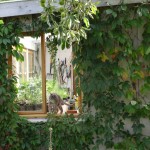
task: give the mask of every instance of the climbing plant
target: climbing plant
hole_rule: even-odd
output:
[[[49,26],[45,32],[50,32],[51,36],[47,38],[50,50],[57,51],[57,46],[61,45],[62,49],[70,46],[73,42],[73,48],[74,58],[73,63],[75,71],[78,76],[77,81],[78,84],[80,79],[80,89],[83,93],[83,113],[77,118],[66,115],[63,117],[49,116],[45,128],[47,131],[47,126],[52,127],[53,131],[52,138],[53,148],[59,150],[66,149],[70,150],[75,149],[81,150],[82,149],[98,150],[100,145],[104,145],[107,149],[111,148],[124,150],[128,149],[133,150],[145,150],[150,149],[150,136],[142,131],[147,126],[141,121],[145,119],[149,124],[150,110],[149,100],[150,82],[150,47],[150,10],[149,5],[143,4],[112,6],[105,8],[100,8],[99,13],[95,16],[97,9],[90,1],[83,2],[79,1],[73,1],[65,0],[59,2],[61,6],[56,8],[49,2],[41,1],[44,11],[41,17]],[[0,149],[24,149],[33,147],[35,149],[42,145],[39,135],[35,139],[29,133],[30,130],[36,134],[39,132],[26,122],[22,121],[25,125],[21,124],[17,125],[18,117],[16,112],[17,108],[14,102],[17,92],[16,85],[16,76],[10,75],[8,70],[11,68],[8,64],[8,58],[11,54],[18,59],[23,59],[21,53],[21,46],[18,37],[20,30],[20,25],[12,23],[4,24],[0,20],[0,53],[1,57],[0,72],[0,119],[2,123],[0,126],[1,131],[0,144]],[[27,139],[35,141],[33,143]],[[45,136],[45,140],[49,140]],[[48,145],[46,141],[45,145]]]
[[[135,6],[125,5],[111,7],[100,11],[100,12],[95,19],[91,21],[91,29],[88,33],[87,40],[83,40],[80,45],[80,47],[76,46],[74,50],[75,56],[74,63],[76,66],[76,70],[81,82],[81,89],[84,95],[84,103],[90,108],[92,106],[95,110],[95,116],[94,114],[95,122],[94,126],[97,136],[96,143],[102,144],[106,146],[106,148],[125,149],[149,149],[149,145],[150,137],[142,132],[145,126],[142,122],[142,118],[147,118],[149,123],[150,105],[149,106],[150,77],[150,65],[150,53],[149,22],[150,17],[149,10],[149,6],[144,4]],[[126,128],[129,123],[132,128]]]
[[[8,62],[11,55],[15,57],[18,60],[23,60],[23,57],[20,52],[22,51],[22,45],[19,44],[19,40],[18,33],[20,33],[20,27],[16,24],[9,22],[11,23],[5,24],[1,19],[0,24],[0,123],[1,121],[0,130],[0,149],[4,149],[5,150],[10,149],[14,149],[18,146],[17,141],[16,134],[15,130],[17,126],[18,115],[16,111],[17,111],[17,106],[14,102],[15,99],[17,94],[17,89],[15,85],[17,81],[16,77],[15,76],[11,74],[12,67]]]
[[[99,12],[94,19],[88,19],[90,20],[88,24],[89,30],[84,30],[87,37],[81,35],[79,40],[75,39],[71,35],[71,44],[74,39],[73,48],[74,58],[73,63],[75,71],[78,76],[77,82],[78,84],[80,79],[80,89],[83,93],[83,101],[84,105],[83,112],[88,110],[89,114],[92,113],[88,117],[89,122],[84,122],[83,126],[89,125],[88,133],[91,135],[89,139],[94,141],[93,146],[90,142],[86,149],[99,149],[99,145],[105,145],[106,149],[110,148],[119,149],[138,149],[140,150],[149,149],[150,136],[142,132],[146,125],[142,121],[142,119],[147,119],[149,123],[150,108],[149,101],[150,79],[150,68],[149,64],[150,60],[149,36],[150,22],[149,6],[144,3],[143,4],[111,6],[107,8],[99,9]],[[57,18],[59,23],[62,23],[55,26],[55,23],[50,21],[49,15],[52,15],[53,11],[48,12],[46,6],[42,4],[45,9],[44,16],[48,23],[52,30],[52,34],[54,38],[47,40],[52,46],[52,50],[57,50],[56,46],[61,45],[62,49],[66,47],[68,38],[66,32],[67,30],[61,26],[65,24],[67,19],[61,19],[70,13],[70,11],[56,11],[61,16]],[[53,120],[50,116],[50,124],[54,129],[54,148],[59,142],[59,145],[66,147],[63,142],[67,142],[68,139],[55,138],[60,136],[65,137],[67,133],[64,135],[60,135],[66,131],[75,136],[73,129],[77,124],[73,122],[73,126],[69,126],[70,124],[67,119],[58,118]],[[83,149],[77,144],[73,146],[76,149]],[[80,19],[80,25],[84,24],[87,21]],[[77,137],[83,142],[82,138],[79,136]],[[57,32],[54,30],[56,26],[60,27],[56,28]],[[68,126],[67,130],[63,125]],[[131,127],[127,127],[129,123]]]

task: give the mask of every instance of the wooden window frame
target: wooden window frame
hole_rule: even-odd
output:
[[[47,110],[46,93],[46,50],[45,37],[45,33],[41,33],[41,57],[42,73],[42,110],[40,111],[18,111],[18,114],[23,117],[30,118],[43,118],[47,117]],[[82,111],[82,95],[79,95],[78,98],[79,104],[80,110],[79,108],[79,113],[74,113],[72,114],[76,117],[78,117],[78,116]],[[11,67],[12,65],[12,57],[11,55],[8,59],[8,63]],[[26,32],[28,33],[23,33],[23,36],[30,36],[34,34],[31,32]],[[73,86],[73,88],[75,91],[75,87],[74,74],[71,75],[73,75],[72,79],[73,78],[72,82]],[[10,76],[12,74],[12,70],[10,70],[8,72]],[[63,114],[57,114],[57,116],[61,116]],[[73,70],[72,68],[72,72],[74,72]],[[76,93],[74,90],[74,94]]]
[[[33,61],[34,57],[34,53],[33,50],[28,49],[28,51],[27,56],[28,54],[28,60],[30,58],[29,55],[30,55],[32,59],[31,63],[31,65],[29,61],[29,65],[28,68],[29,78],[31,73],[33,76],[33,72],[34,66],[33,68],[34,62]],[[32,71],[30,73],[30,66],[31,68]]]
[[[45,57],[47,56],[45,56],[46,52],[45,39],[45,34],[43,33],[42,32],[40,36],[41,38],[41,57],[42,73],[42,110],[40,111],[18,111],[18,114],[21,116],[29,118],[42,118],[47,116],[47,110],[46,95],[46,68],[45,63],[46,65],[45,61],[46,61]],[[12,66],[12,57],[11,55],[8,59],[8,65]],[[28,33],[27,31],[27,33],[23,33],[23,36],[30,36],[34,33],[30,32]],[[9,71],[8,69],[8,74],[11,75],[12,73],[12,69],[10,69]]]

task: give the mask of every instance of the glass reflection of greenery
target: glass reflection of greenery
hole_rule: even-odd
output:
[[[61,88],[56,80],[55,82],[52,80],[47,80],[46,85],[46,89],[48,97],[50,93],[56,93],[62,98],[67,98],[68,97],[68,93],[66,88]]]
[[[30,78],[29,81],[20,81],[18,88],[18,93],[17,102],[19,103],[34,104],[38,104],[42,103],[42,83],[41,78]]]
[[[24,103],[27,104],[41,104],[42,102],[42,82],[41,77],[32,77],[34,78],[30,78],[29,81],[25,81],[21,80],[20,81],[18,88],[18,96],[16,100],[17,103],[24,104]],[[46,89],[47,97],[48,97],[50,93],[57,93],[62,98],[67,98],[68,96],[68,94],[67,89],[63,88],[60,88],[59,84],[56,81],[55,83],[51,80],[47,80],[46,83]]]

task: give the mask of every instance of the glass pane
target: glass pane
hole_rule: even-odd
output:
[[[48,109],[49,113],[58,113],[58,114],[71,112],[70,110],[74,110],[73,112],[78,112],[78,107],[75,99],[73,95],[73,75],[71,62],[72,60],[72,48],[63,50],[59,49],[56,56],[54,57],[53,53],[50,54],[48,48],[46,50],[46,91],[48,103]],[[58,106],[58,99],[63,102],[60,102],[60,106]],[[61,111],[61,107],[63,111],[62,113]],[[55,96],[51,96],[54,94],[55,94]],[[59,98],[60,96],[61,100]]]
[[[29,51],[28,56],[29,62],[28,66],[29,64],[28,68],[29,66],[29,77],[33,77],[34,73],[34,52],[33,51]]]
[[[38,111],[42,110],[42,75],[41,70],[42,66],[41,61],[41,38],[34,38],[27,36],[29,37],[20,38],[20,42],[24,45],[24,48],[22,54],[24,57],[24,61],[22,62],[18,62],[20,61],[13,60],[14,71],[15,73],[18,77],[18,95],[16,101],[18,103],[20,112],[21,111]]]

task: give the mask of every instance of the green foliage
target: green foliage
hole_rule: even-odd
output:
[[[49,139],[49,132],[47,124],[43,122],[38,122],[34,123],[30,122],[25,119],[24,120],[23,118],[18,121],[17,133],[18,143],[19,146],[18,146],[20,150],[41,150],[43,148],[48,149]]]
[[[0,24],[3,24],[4,23],[3,20],[0,20]]]
[[[5,24],[0,24],[0,62],[1,60],[0,67],[0,123],[1,121],[0,130],[1,131],[0,138],[0,147],[4,149],[16,149],[18,145],[17,142],[16,133],[15,131],[17,126],[18,114],[16,113],[17,109],[17,107],[15,103],[14,105],[14,101],[17,95],[17,89],[15,85],[17,81],[16,77],[14,75],[10,75],[11,67],[13,67],[8,64],[8,59],[10,55],[12,55],[16,58],[22,60],[23,60],[23,58],[20,52],[21,52],[21,46],[19,43],[19,38],[18,36],[20,32],[20,28],[15,28],[17,27],[15,23],[11,23]]]
[[[36,78],[36,77],[34,78],[30,78],[29,81],[22,81],[19,83],[18,92],[17,102],[21,103],[26,102],[28,104],[40,104],[42,101],[42,82],[40,77]]]
[[[150,137],[142,134],[145,126],[141,121],[142,117],[149,121],[150,108],[148,95],[150,87],[150,47],[150,18],[149,5],[142,4],[134,6],[121,5],[100,10],[100,13],[92,20],[89,19],[90,16],[96,13],[96,8],[90,1],[83,3],[80,1],[75,1],[68,3],[70,1],[60,0],[60,7],[56,9],[50,2],[46,6],[45,1],[40,1],[44,9],[42,19],[47,22],[49,26],[48,31],[50,31],[53,38],[48,38],[48,43],[53,51],[57,50],[57,46],[61,45],[63,49],[69,46],[70,43],[75,42],[73,46],[74,58],[73,62],[76,74],[78,75],[77,84],[79,80],[81,84],[80,87],[83,93],[84,97],[83,101],[84,105],[83,114],[77,118],[65,115],[65,117],[49,116],[47,124],[37,127],[25,121],[21,120],[22,123],[17,124],[18,120],[17,110],[14,101],[17,95],[16,81],[16,77],[8,75],[7,70],[11,68],[7,63],[7,57],[12,55],[18,59],[24,60],[20,53],[22,48],[19,42],[20,27],[16,24],[11,23],[7,24],[0,23],[0,54],[1,58],[0,71],[0,120],[2,123],[0,126],[1,133],[0,140],[0,146],[4,149],[38,149],[43,143],[47,147],[49,139],[47,134],[48,130],[47,126],[53,128],[53,148],[59,150],[65,149],[72,150],[76,149],[78,150],[87,149],[98,150],[100,144],[105,145],[106,149],[112,148],[117,149],[146,150],[150,149]],[[137,37],[138,33],[134,36],[134,32],[142,28],[143,32],[141,40]],[[130,130],[125,128],[128,123],[132,126]],[[89,25],[92,29],[88,31]],[[80,45],[76,44],[81,40]],[[134,38],[138,41],[136,44]],[[89,112],[85,115],[84,112]],[[81,37],[87,38],[86,40]],[[91,110],[94,109],[95,113]]]
[[[21,103],[34,104],[40,104],[42,101],[42,84],[41,77],[36,77],[34,78],[30,78],[29,81],[20,81],[18,88],[18,92],[16,102],[20,103],[21,105]],[[58,83],[56,81],[54,85],[53,83],[53,80],[47,80],[46,83],[46,90],[47,94],[53,93],[57,93],[61,98],[65,98],[68,97],[67,89],[59,87]]]
[[[67,98],[68,96],[68,94],[67,89],[63,88],[60,87],[56,81],[55,80],[55,84],[54,85],[52,80],[47,80],[46,85],[46,90],[48,95],[51,93],[56,93],[62,98]]]
[[[42,6],[44,10],[41,16],[41,19],[48,24],[49,28],[48,30],[51,35],[47,38],[48,44],[51,50],[57,50],[57,45],[61,46],[62,49],[70,47],[70,45],[74,42],[75,42],[79,43],[81,38],[86,38],[86,32],[89,28],[90,27],[89,18],[93,18],[94,14],[95,16],[98,8],[89,0],[82,1],[76,0],[73,1],[69,0],[60,0],[58,4],[58,1],[51,0],[45,1],[46,0],[41,0],[41,6]]]
[[[69,115],[68,117],[67,113],[65,116],[58,117],[51,115],[49,115],[48,126],[52,128],[53,129],[52,136],[53,149],[56,150],[63,150],[61,149],[70,150],[90,150],[90,146],[94,144],[93,141],[93,136],[94,128],[90,128],[93,126],[94,120],[93,121],[91,114],[89,117],[89,114],[83,114],[77,117],[76,119],[73,115]]]
[[[150,149],[145,144],[149,136],[145,136],[142,132],[145,127],[143,123],[139,119],[144,118],[149,119],[149,115],[150,111],[149,106],[149,87],[150,83],[149,70],[150,59],[149,46],[150,42],[149,37],[149,6],[145,5],[131,6],[121,5],[104,9],[99,11],[100,12],[94,20],[91,20],[91,30],[88,32],[86,41],[83,39],[79,46],[75,44],[73,50],[75,57],[73,63],[75,67],[75,71],[79,78],[77,82],[80,80],[81,88],[84,96],[83,103],[90,108],[93,106],[96,112],[94,117],[96,121],[93,127],[99,138],[98,138],[97,142],[106,146],[106,148],[131,149]],[[131,132],[125,130],[128,118],[132,127]],[[135,31],[142,31],[141,28],[143,28],[143,39],[139,38],[139,34],[135,34]],[[116,138],[120,138],[121,142],[117,143]],[[138,43],[134,44],[138,38]]]
[[[29,81],[20,81],[18,88],[18,92],[16,102],[20,103],[21,105],[21,103],[34,104],[40,104],[42,101],[42,82],[41,77],[33,77],[35,78],[30,78]],[[53,93],[57,93],[61,98],[65,98],[68,97],[67,89],[63,88],[60,87],[56,81],[55,80],[55,84],[53,84],[53,80],[47,80],[46,83],[46,90],[47,94]]]

